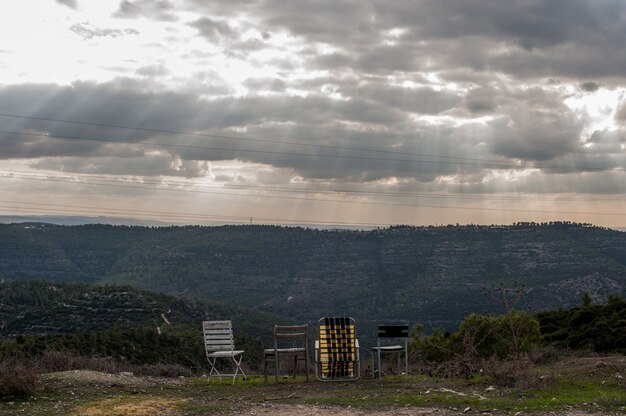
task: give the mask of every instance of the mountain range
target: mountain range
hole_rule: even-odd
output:
[[[527,223],[508,226],[486,226],[396,227],[368,230],[322,230],[306,228],[250,225],[209,227],[193,226],[152,227],[99,225],[64,226],[39,223],[0,224],[0,278],[7,280],[43,280],[54,283],[119,284],[206,301],[223,303],[311,323],[324,316],[353,316],[367,327],[382,322],[404,321],[424,323],[428,327],[454,328],[470,312],[501,313],[503,297],[509,297],[514,306],[535,312],[579,304],[584,292],[600,303],[609,295],[625,296],[626,292],[626,233],[585,224],[565,223]]]

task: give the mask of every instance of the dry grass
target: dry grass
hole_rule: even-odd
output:
[[[126,398],[115,398],[107,399],[86,403],[78,407],[70,414],[77,416],[135,416],[172,415],[177,413],[176,410],[178,401],[171,399],[151,397],[137,397],[132,399]]]
[[[110,357],[90,357],[80,356],[66,352],[47,351],[41,356],[34,360],[34,364],[38,372],[43,373],[77,370],[89,370],[113,374],[123,372],[128,372],[139,375],[165,377],[170,377],[172,378],[182,376],[188,377],[193,375],[193,372],[188,368],[179,365],[167,364],[134,365],[119,362]]]

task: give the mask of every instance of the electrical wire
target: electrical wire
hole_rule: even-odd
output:
[[[328,145],[246,137],[181,131],[89,122],[29,116],[5,113],[0,113],[0,117],[5,117],[79,125],[84,126],[101,127],[158,133],[163,134],[170,134],[252,142],[337,150],[344,150],[408,156],[412,156],[471,161],[476,163],[451,162],[409,159],[391,159],[330,154],[317,154],[260,150],[223,148],[140,141],[128,141],[108,139],[100,139],[72,136],[37,134],[20,132],[0,131],[0,133],[11,134],[16,134],[73,140],[112,142],[132,144],[139,144],[155,146],[241,152],[298,156],[357,159],[375,161],[448,164],[460,165],[473,165],[491,163],[493,168],[528,168],[585,171],[626,171],[626,168],[607,168],[588,166],[574,166],[545,164],[536,162],[530,163],[507,163],[500,160],[429,154],[400,151],[394,151],[357,147]]]
[[[105,179],[98,182],[89,182],[87,181],[79,182],[61,179],[22,176],[18,179],[27,180],[43,180],[49,182],[56,182],[78,184],[92,186],[101,186],[132,189],[141,189],[176,192],[191,193],[232,196],[248,198],[259,198],[300,201],[308,201],[320,203],[335,203],[361,205],[390,206],[397,207],[427,208],[483,211],[496,212],[533,213],[541,214],[582,215],[615,216],[622,216],[626,217],[626,212],[618,213],[594,212],[560,211],[518,209],[478,207],[470,207],[455,205],[441,205],[398,203],[358,200],[326,199],[272,195],[254,194],[245,194],[222,191],[212,191],[191,189],[168,188],[153,186],[131,185],[107,182]],[[2,179],[11,178],[6,176],[0,176]]]

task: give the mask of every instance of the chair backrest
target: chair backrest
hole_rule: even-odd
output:
[[[318,358],[321,366],[320,371],[322,378],[358,378],[359,374],[358,365],[358,343],[356,335],[356,324],[353,318],[333,318],[321,318],[318,323],[319,335],[319,354]]]
[[[288,344],[287,346],[294,347],[294,346],[303,347],[308,350],[308,324],[303,325],[291,325],[287,326],[283,325],[274,325],[274,349],[284,347]]]
[[[402,324],[398,325],[378,325],[378,338],[409,338],[409,328],[408,324]]]
[[[234,340],[232,328],[232,321],[228,320],[223,321],[203,321],[203,332],[205,348],[207,353],[218,351],[234,351]]]

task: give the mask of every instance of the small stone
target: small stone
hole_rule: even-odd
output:
[[[471,407],[467,406],[469,407],[466,407],[463,411],[464,414],[469,412],[471,411]]]
[[[490,386],[486,388],[485,391],[489,392],[494,391],[497,389],[493,386]]]

